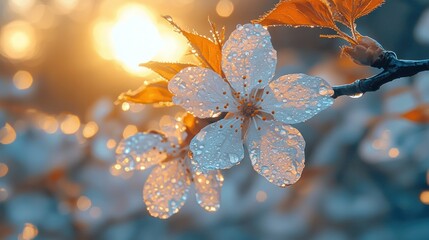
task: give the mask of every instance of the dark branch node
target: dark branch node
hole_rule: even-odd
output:
[[[399,78],[412,76],[420,72],[429,70],[429,59],[425,60],[404,60],[398,59],[395,53],[390,51],[384,51],[382,55],[371,66],[375,68],[383,69],[383,71],[376,75],[369,78],[356,80],[356,81],[350,84],[342,85],[333,87],[334,93],[332,96],[334,99],[340,96],[346,95],[349,96],[354,96],[368,92],[376,91],[383,85],[394,80]]]

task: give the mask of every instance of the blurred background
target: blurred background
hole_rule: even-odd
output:
[[[337,100],[334,106],[306,123],[297,125],[306,140],[306,167],[300,182],[285,189],[273,186],[253,171],[248,159],[239,166],[224,172],[225,177],[220,210],[215,213],[206,213],[191,196],[179,213],[164,221],[148,216],[140,193],[148,173],[134,172],[124,174],[115,167],[114,149],[121,138],[158,127],[158,121],[164,115],[181,111],[176,107],[163,108],[125,103],[118,105],[113,104],[120,93],[156,80],[158,76],[137,65],[148,60],[192,62],[186,40],[172,29],[160,15],[171,15],[178,24],[186,29],[209,35],[208,17],[219,26],[226,25],[227,37],[237,24],[247,23],[272,8],[277,1],[267,0],[0,0],[0,239],[307,239],[322,240],[363,239],[429,239],[429,73],[423,73],[386,85],[380,92],[368,94],[358,99],[343,97]],[[341,40],[319,39],[319,34],[328,32],[320,29],[299,29],[279,27],[270,29],[274,46],[278,52],[278,75],[301,72],[324,77],[333,85],[348,83],[376,73],[373,69],[358,66],[339,57]],[[404,59],[429,59],[429,0],[388,0],[382,7],[358,21],[358,31],[372,37]]]

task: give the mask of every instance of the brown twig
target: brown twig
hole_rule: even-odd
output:
[[[369,78],[356,80],[356,81],[350,84],[342,85],[333,87],[334,93],[332,96],[334,99],[340,96],[354,96],[368,92],[376,91],[383,85],[394,80],[404,77],[409,77],[421,72],[429,70],[429,59],[425,60],[404,60],[398,59],[395,53],[390,51],[384,51],[380,57],[370,66],[377,68],[383,69],[383,71],[376,75]]]

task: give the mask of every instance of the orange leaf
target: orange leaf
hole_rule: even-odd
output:
[[[148,61],[150,62],[140,64],[140,66],[148,68],[155,72],[167,80],[171,80],[175,75],[183,69],[189,67],[196,66],[192,64],[172,63],[162,62]]]
[[[425,105],[423,105],[419,106],[412,110],[402,114],[401,117],[402,117],[408,120],[418,123],[429,123],[429,105],[427,104]]]
[[[168,82],[164,81],[153,83],[154,84],[145,85],[136,90],[123,93],[118,97],[117,103],[126,102],[139,103],[144,104],[163,103],[172,101],[172,94],[168,90]]]
[[[384,3],[384,0],[332,0],[334,3],[338,12],[339,13],[343,16],[345,20],[347,25],[351,28],[355,28],[353,27],[355,20],[359,18],[368,14]],[[340,21],[343,22],[344,24],[344,21]]]
[[[279,25],[315,27],[324,27],[336,29],[336,27],[332,13],[328,3],[324,0],[285,0],[277,4],[273,10],[272,10],[264,16],[253,22],[259,23],[265,26],[272,26]]]
[[[184,30],[180,28],[177,24],[173,22],[172,18],[168,16],[164,16],[165,19],[177,29],[180,33],[186,37],[189,43],[195,52],[194,52],[200,59],[203,64],[219,74],[222,75],[221,64],[221,59],[222,57],[221,52],[221,48],[214,42],[206,37],[193,33]]]

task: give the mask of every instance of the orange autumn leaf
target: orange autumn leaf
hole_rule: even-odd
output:
[[[143,86],[136,90],[132,91],[131,90],[125,93],[122,93],[118,98],[117,102],[121,103],[122,102],[128,102],[144,104],[164,103],[172,101],[172,94],[168,90],[168,82],[164,81],[159,82]]]
[[[336,8],[337,12],[341,15],[344,20],[340,20],[351,28],[354,28],[354,24],[355,20],[359,18],[368,14],[384,3],[384,0],[332,0]]]
[[[291,26],[321,27],[324,27],[336,29],[334,18],[328,3],[324,0],[285,0],[277,4],[274,9],[269,12],[264,16],[253,22],[266,26],[286,25]]]
[[[150,62],[140,64],[140,66],[148,68],[155,72],[167,80],[171,80],[175,75],[183,69],[189,67],[196,66],[192,64],[172,63],[164,62],[148,61]]]
[[[190,45],[194,51],[193,51],[198,57],[205,66],[210,68],[214,71],[221,75],[222,75],[221,64],[221,60],[222,56],[221,49],[217,44],[208,38],[195,33],[193,33],[186,31],[181,28],[173,21],[171,17],[165,16],[164,18],[171,24],[184,36],[186,37]]]
[[[203,64],[210,68],[219,74],[221,74],[221,51],[219,47],[213,42],[207,38],[199,35],[187,32],[183,32],[183,34],[188,40],[198,56],[202,60]]]
[[[419,123],[429,123],[429,105],[427,104],[426,104],[416,107],[416,108],[402,114],[401,117],[414,122]]]

